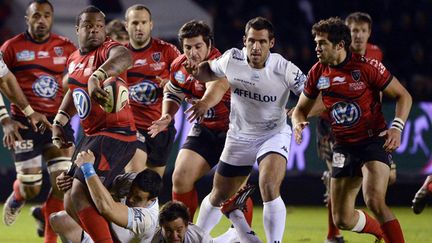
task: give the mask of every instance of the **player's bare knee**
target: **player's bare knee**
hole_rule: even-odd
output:
[[[175,189],[175,192],[178,193],[186,193],[192,190],[195,182],[194,178],[190,178],[192,177],[186,175],[186,173],[178,172],[174,171],[172,178],[173,185],[173,189]]]
[[[61,217],[59,216],[60,212],[54,212],[56,213],[52,213],[49,217],[49,222],[53,231],[57,233],[63,233],[60,230],[59,224],[61,223]]]
[[[368,208],[376,215],[381,215],[383,211],[387,207],[385,203],[384,199],[383,199],[379,197],[369,197],[365,199],[365,202]]]
[[[333,217],[335,226],[340,229],[343,230],[350,230],[354,227],[353,223],[349,219],[349,217],[342,217],[338,215],[334,215]]]
[[[209,199],[210,203],[214,206],[217,206],[221,204],[225,201],[229,199],[230,197],[231,196],[227,194],[222,192],[221,190],[215,190],[215,188],[214,187],[210,195]]]
[[[280,183],[282,183],[278,181],[268,177],[266,178],[260,178],[259,185],[261,193],[262,198],[264,202],[272,201],[280,195]]]

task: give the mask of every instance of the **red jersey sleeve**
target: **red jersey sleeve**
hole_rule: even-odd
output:
[[[10,68],[15,65],[13,63],[15,59],[14,56],[13,49],[9,47],[10,43],[10,40],[7,40],[1,47],[1,49],[0,49],[3,54],[3,59],[6,65]]]
[[[366,74],[368,75],[368,79],[367,80],[369,84],[372,88],[380,90],[384,90],[391,81],[393,77],[393,76],[386,68],[381,62],[379,62],[375,59],[367,59],[366,61],[368,62],[369,66],[366,70]]]
[[[311,99],[316,99],[319,94],[320,91],[319,90],[317,87],[317,83],[319,82],[321,72],[320,69],[320,63],[316,63],[309,71],[308,75],[307,76],[307,80],[306,80],[303,92],[305,95],[306,96]]]

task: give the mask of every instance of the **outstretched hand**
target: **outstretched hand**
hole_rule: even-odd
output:
[[[206,102],[198,99],[193,99],[187,98],[185,99],[191,106],[183,113],[188,114],[187,119],[190,123],[191,123],[195,121],[195,120],[199,123],[203,120],[209,108],[210,108]]]
[[[297,144],[301,144],[302,140],[302,132],[309,124],[309,122],[300,122],[296,124],[293,129],[294,130],[294,134],[295,140]]]
[[[148,133],[151,137],[152,138],[156,137],[157,134],[162,131],[166,129],[172,120],[172,117],[168,114],[166,114],[161,117],[161,118],[157,120],[152,122],[152,125],[148,128],[149,132]]]
[[[28,129],[28,127],[19,122],[14,120],[9,117],[3,119],[1,123],[2,123],[3,133],[4,134],[3,139],[3,146],[9,149],[10,150],[15,148],[15,141],[19,141],[23,140],[23,139],[19,132],[19,129]]]
[[[186,60],[183,64],[184,67],[188,73],[194,75],[192,76],[196,76],[198,73],[198,68],[199,64],[200,63],[196,62],[190,60]]]

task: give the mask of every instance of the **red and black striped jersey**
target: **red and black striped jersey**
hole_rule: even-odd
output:
[[[127,72],[127,81],[129,88],[130,106],[131,104],[137,128],[144,129],[146,130],[152,123],[152,121],[159,119],[161,115],[163,91],[163,87],[160,87],[160,82],[157,77],[164,80],[169,79],[170,67],[171,64],[180,54],[177,48],[173,45],[158,39],[152,38],[149,44],[145,47],[141,49],[134,49],[129,43],[127,46],[131,51],[133,58],[133,65]]]
[[[387,128],[382,110],[382,105],[380,97],[380,92],[385,89],[391,81],[393,77],[383,64],[373,59],[369,59],[357,54],[350,54],[349,52],[345,61],[336,66],[324,65],[318,62],[312,68],[309,72],[304,92],[307,97],[315,99],[321,91],[324,104],[330,117],[331,127],[337,143],[357,143],[370,137],[374,137]]]
[[[131,107],[128,103],[123,109],[116,113],[106,113],[99,104],[90,97],[87,87],[89,76],[107,60],[110,49],[121,45],[111,40],[107,40],[96,49],[84,54],[77,50],[70,56],[67,62],[68,66],[68,75],[69,73],[68,84],[73,97],[73,101],[86,135],[105,135],[125,141],[132,141],[136,140],[136,130]],[[126,81],[126,71],[118,76]]]
[[[74,44],[66,38],[52,33],[46,41],[42,42],[37,42],[26,32],[18,35],[8,40],[2,45],[1,49],[5,63],[16,77],[19,84],[29,102],[35,111],[51,116],[55,115],[60,105],[64,95],[62,85],[62,78],[66,68],[66,61],[70,54],[76,50]],[[12,103],[11,108],[12,114],[16,115],[23,116],[22,112]]]

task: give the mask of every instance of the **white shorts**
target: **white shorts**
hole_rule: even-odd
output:
[[[270,152],[274,152],[284,156],[288,161],[292,134],[290,126],[286,125],[282,130],[277,133],[257,138],[248,138],[228,133],[223,151],[220,160],[227,164],[235,166],[253,166],[257,159]]]

